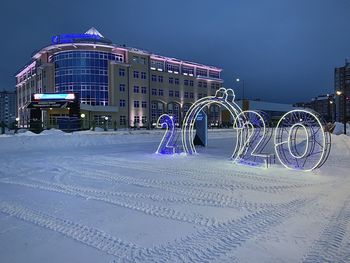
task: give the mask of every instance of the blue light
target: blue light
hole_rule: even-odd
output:
[[[88,34],[61,34],[63,35],[59,35],[53,36],[51,40],[52,44],[69,43],[73,43],[77,40],[90,40],[92,39],[99,40],[102,38],[98,35]]]

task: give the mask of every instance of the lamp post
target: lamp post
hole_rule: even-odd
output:
[[[19,122],[19,119],[20,121],[19,117],[16,117],[15,121],[16,120],[15,128],[14,126],[15,130],[15,133],[17,133],[18,129],[19,124],[18,126]]]
[[[236,82],[242,82],[242,103],[244,101],[245,97],[245,85],[244,80],[240,79],[241,78],[236,78]]]
[[[80,118],[81,116],[80,124],[80,128],[83,129],[84,129],[85,124],[84,126],[85,120],[85,114],[83,113],[81,113]]]
[[[339,97],[343,97],[343,118],[344,130],[344,134],[346,134],[346,117],[347,119],[346,114],[346,97],[345,92],[341,91],[336,91],[336,95],[341,96]]]
[[[104,120],[105,118],[104,127],[104,131],[107,131],[108,127],[108,116],[105,116]]]

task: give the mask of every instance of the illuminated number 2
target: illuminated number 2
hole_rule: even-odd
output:
[[[270,154],[263,152],[266,146],[270,140],[272,135],[272,131],[266,127],[265,121],[269,118],[264,112],[251,111],[247,110],[249,111],[244,111],[237,115],[235,119],[233,127],[237,130],[238,134],[237,139],[236,150],[234,156],[234,161],[238,163],[246,164],[255,166],[260,165],[268,161]]]
[[[156,127],[161,128],[165,128],[166,130],[164,134],[156,152],[156,153],[165,154],[174,154],[176,151],[175,132],[176,132],[175,128],[174,117],[167,114],[163,114],[158,118]]]

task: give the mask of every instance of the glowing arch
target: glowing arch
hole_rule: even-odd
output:
[[[185,116],[183,121],[182,128],[182,143],[183,151],[187,154],[196,154],[197,152],[193,142],[195,134],[194,133],[194,128],[196,119],[200,111],[206,107],[212,104],[217,104],[227,109],[230,113],[234,121],[240,112],[242,112],[241,108],[234,102],[235,96],[234,91],[231,89],[219,88],[221,89],[217,90],[215,96],[209,96],[202,98],[198,100],[190,107]],[[232,155],[233,156],[240,145],[238,142],[236,145]],[[228,98],[231,94],[232,98]],[[239,140],[238,136],[236,140]]]

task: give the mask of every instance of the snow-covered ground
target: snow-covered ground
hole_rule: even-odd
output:
[[[0,262],[209,262],[350,262],[350,137],[342,135],[332,136],[332,150],[329,159],[321,169],[310,173],[289,171],[277,164],[268,169],[252,168],[233,164],[228,159],[233,144],[231,131],[218,130],[209,132],[209,146],[205,149],[199,149],[199,156],[161,156],[154,153],[162,135],[161,131],[82,132],[67,134],[56,131],[47,131],[40,135],[26,133],[0,136]]]

